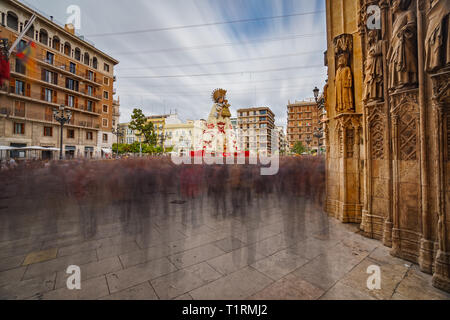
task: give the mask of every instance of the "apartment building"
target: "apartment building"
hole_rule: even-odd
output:
[[[179,122],[179,123],[170,122],[165,124],[165,148],[173,147],[173,152],[181,156],[190,154],[191,151],[198,151],[202,149],[202,141],[203,131],[206,127],[206,121],[202,119],[203,120],[187,120],[186,123]]]
[[[245,108],[237,110],[239,131],[239,147],[241,151],[248,151],[252,154],[255,155],[259,154],[270,155],[272,151],[272,138],[275,127],[275,116],[269,107],[257,107],[253,108]]]
[[[277,141],[278,141],[277,145],[277,149],[279,152],[279,154],[284,154],[287,152],[288,148],[287,140],[286,137],[283,126],[278,126],[277,125],[276,130],[278,137]]]
[[[9,45],[15,41],[33,14],[37,17],[19,45],[10,56],[11,77],[9,83],[0,88],[0,145],[17,147],[38,146],[59,148],[60,124],[53,119],[53,109],[63,105],[72,112],[72,119],[64,126],[62,147],[66,158],[79,157],[96,158],[109,153],[113,142],[112,128],[114,117],[114,108],[118,109],[119,105],[113,106],[114,82],[114,67],[119,62],[98,49],[91,43],[76,34],[72,24],[63,26],[15,0],[3,0],[0,4],[0,37],[8,39]],[[35,54],[31,58],[35,67],[31,68],[25,67],[15,55],[30,41],[36,42]]]
[[[314,136],[314,133],[319,131],[322,125],[320,122],[317,105],[314,99],[301,101],[288,102],[287,109],[288,120],[287,133],[288,146],[291,150],[298,141],[302,142],[303,146],[311,150],[318,150],[322,140]]]

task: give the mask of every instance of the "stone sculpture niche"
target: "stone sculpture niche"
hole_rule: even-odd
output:
[[[337,67],[335,79],[336,113],[345,113],[354,112],[353,85],[353,80],[352,71],[350,65],[351,54],[353,49],[352,35],[346,34],[342,34],[334,39],[335,59]]]
[[[390,43],[390,48],[388,53],[389,69],[389,89],[392,90],[416,87],[418,82],[417,49],[417,23],[416,14],[411,4],[412,0],[393,0],[391,7],[393,18],[392,35]]]
[[[431,7],[427,15],[428,23],[427,32],[425,40],[426,62],[425,61],[426,71],[430,72],[434,72],[438,69],[450,65],[450,1],[446,0],[433,0],[431,3]]]
[[[383,99],[383,73],[382,44],[382,40],[379,40],[379,30],[369,30],[367,38],[367,57],[365,63],[365,68],[364,89],[363,98],[366,102]]]

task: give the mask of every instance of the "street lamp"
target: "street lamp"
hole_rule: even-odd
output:
[[[119,154],[119,137],[120,137],[124,136],[123,129],[119,126],[121,125],[117,125],[117,128],[112,128],[112,134],[117,136],[117,147],[116,158],[118,158]]]
[[[323,132],[321,130],[317,129],[314,132],[314,137],[318,139],[318,148],[317,153],[319,156],[320,152],[320,140],[323,136]]]
[[[310,145],[312,141],[312,139],[308,134],[305,140],[308,145],[308,153],[310,150]]]
[[[63,158],[63,130],[64,124],[68,123],[71,119],[72,115],[72,112],[68,109],[66,109],[64,105],[60,105],[60,107],[58,108],[53,108],[53,115],[55,120],[60,123],[61,127],[60,132],[60,160],[64,159]]]
[[[316,103],[318,102],[318,98],[320,90],[316,87],[313,89],[314,96]]]

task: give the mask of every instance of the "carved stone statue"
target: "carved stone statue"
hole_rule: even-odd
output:
[[[382,49],[382,41],[377,39],[379,34],[377,30],[370,30],[368,34],[367,47],[367,56],[365,64],[365,69],[364,88],[363,99],[366,101],[374,100],[378,100],[383,98],[383,72]]]
[[[411,0],[392,0],[392,11],[394,15],[393,30],[391,41],[391,46],[388,54],[389,66],[389,89],[395,89],[416,85],[418,81],[417,72],[417,40],[416,36],[417,26],[415,11],[410,8]]]
[[[353,112],[353,99],[352,90],[353,84],[352,73],[351,69],[348,65],[347,58],[347,54],[341,54],[338,58],[338,68],[336,72],[335,84],[336,92],[336,110],[338,113],[347,112]]]
[[[450,21],[449,23],[450,15],[450,1],[446,0],[433,0],[427,16],[428,22],[427,34],[425,39],[426,61],[425,63],[427,72],[432,72],[441,67],[450,64]]]

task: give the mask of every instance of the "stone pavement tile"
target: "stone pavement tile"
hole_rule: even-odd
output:
[[[172,299],[217,279],[221,277],[222,275],[216,271],[209,265],[204,262],[197,265],[192,266],[166,275],[151,281],[151,283],[160,298],[165,300]]]
[[[134,241],[135,236],[129,236],[119,235],[119,236],[94,240],[87,241],[69,246],[61,247],[58,250],[58,256],[63,256],[72,255],[81,252],[89,251],[100,248],[105,247],[116,245],[129,242]]]
[[[42,294],[46,292],[54,289],[56,273],[52,273],[45,276],[35,278],[18,282],[8,284],[8,285],[0,287],[0,300],[21,300],[29,298],[33,298],[36,299],[42,297]]]
[[[315,258],[300,268],[294,271],[293,274],[298,276],[318,287],[326,291],[330,288],[363,259],[364,259],[365,255],[353,256],[352,252],[346,252],[342,250],[337,250],[339,251],[331,253],[329,252],[325,253]]]
[[[215,230],[206,225],[194,226],[187,226],[183,225],[180,227],[182,228],[176,229],[187,237],[195,235],[203,234],[212,232]]]
[[[171,254],[170,248],[166,245],[158,245],[156,246],[123,254],[119,256],[120,260],[125,268],[127,268],[146,262],[164,257],[165,257]]]
[[[314,238],[308,238],[303,240],[288,248],[288,252],[291,252],[309,259],[313,259],[318,256],[326,252],[331,248],[337,245],[341,240],[322,240]]]
[[[173,264],[179,268],[183,268],[200,263],[201,262],[205,261],[224,254],[224,251],[217,247],[211,244],[206,245],[192,249],[173,255],[169,256],[168,258]]]
[[[228,275],[190,292],[189,293],[193,298],[195,300],[241,300],[249,297],[260,291],[272,283],[274,281],[252,268],[245,268]]]
[[[377,299],[381,299],[386,300],[391,298],[395,291],[397,286],[402,280],[408,271],[407,267],[399,265],[379,265],[381,273],[381,289],[377,290],[369,290],[367,287],[367,280],[370,275],[367,272],[369,266],[373,265],[377,266],[376,261],[369,258],[365,259],[343,278],[340,282],[345,285]]]
[[[25,255],[31,252],[38,250],[40,250],[42,243],[43,242],[36,241],[35,243],[13,246],[5,246],[4,248],[0,249],[0,259],[4,259],[10,257],[21,255]]]
[[[0,272],[0,287],[10,283],[18,282],[22,279],[24,272],[25,274],[26,267],[20,267],[18,268],[12,269],[5,271]]]
[[[30,279],[42,275],[49,273],[53,273],[59,271],[65,271],[69,265],[75,265],[80,266],[90,262],[97,261],[97,255],[95,251],[88,251],[90,252],[85,252],[74,255],[64,257],[60,257],[55,259],[35,264],[29,265],[24,275],[24,279]]]
[[[186,238],[178,232],[178,239],[171,240],[167,240],[167,236],[163,237],[159,231],[155,228],[152,228],[152,229],[145,233],[141,234],[136,237],[136,242],[141,249],[145,249],[146,248],[151,247],[162,244],[166,242],[167,242],[178,240]]]
[[[353,249],[358,249],[370,252],[374,251],[378,247],[382,246],[382,242],[373,239],[365,238],[359,234],[355,234],[355,235],[351,237],[347,237],[342,240],[342,244],[349,247]]]
[[[20,256],[16,256],[0,259],[0,272],[19,267],[20,266],[21,266],[26,256],[22,255],[18,255]]]
[[[345,238],[353,236],[355,232],[342,229],[341,228],[330,225],[329,227],[322,230],[312,235],[316,238],[323,240],[342,240]]]
[[[400,283],[396,289],[395,293],[407,298],[411,300],[450,300],[450,294],[440,290],[432,286],[431,279],[431,275],[426,275],[429,276],[429,280],[424,279],[424,275],[419,271],[417,271],[411,268],[406,275],[406,276]]]
[[[65,237],[60,237],[56,239],[48,240],[43,242],[41,249],[42,250],[53,248],[57,248],[81,243],[85,241],[86,241],[84,237],[84,236],[77,234],[79,235],[73,235]]]
[[[249,244],[253,244],[260,241],[267,239],[279,234],[280,232],[268,229],[264,227],[261,227],[261,228],[249,230],[245,230],[241,232],[237,232],[233,233],[233,236],[239,240],[245,243]]]
[[[221,240],[227,237],[227,234],[222,231],[210,233],[205,234],[192,236],[185,239],[175,241],[167,243],[169,247],[172,255],[174,254],[205,245]]]
[[[292,274],[289,274],[272,284],[267,287],[261,291],[250,297],[250,299],[255,300],[313,300],[317,299],[324,294],[323,290]]]
[[[98,258],[101,260],[110,257],[114,256],[118,256],[118,255],[135,251],[140,250],[140,249],[135,241],[131,241],[133,242],[129,242],[121,244],[114,245],[103,247],[98,248],[97,251]]]
[[[186,294],[181,295],[178,297],[173,300],[182,300],[184,301],[193,300],[192,296],[190,294],[186,293]]]
[[[374,297],[356,289],[348,286],[339,281],[336,285],[335,285],[322,296],[321,295],[320,300],[375,300]]]
[[[213,268],[222,274],[225,275],[232,273],[238,270],[246,267],[252,264],[261,259],[265,258],[265,256],[255,251],[255,248],[244,247],[239,249],[238,249],[207,261]]]
[[[82,265],[80,265],[81,279],[83,281],[98,277],[110,273],[122,270],[122,266],[120,262],[118,257],[111,257],[100,261],[96,261]],[[57,272],[56,283],[55,289],[66,287],[67,278],[72,275],[67,273],[66,274],[65,270]]]
[[[225,252],[230,252],[243,247],[245,246],[245,243],[235,238],[231,237],[227,237],[227,238],[214,242],[213,244],[221,249]]]
[[[66,287],[44,293],[42,297],[43,300],[93,300],[105,296],[109,294],[108,288],[105,276],[102,276],[85,281],[81,281],[81,290],[70,290]]]
[[[37,263],[42,262],[56,258],[57,252],[57,248],[52,248],[54,249],[48,249],[43,251],[33,252],[28,254],[25,259],[23,263],[24,266]]]
[[[281,234],[279,234],[274,236],[257,242],[250,245],[249,246],[250,249],[255,251],[265,256],[269,256],[272,255],[277,252],[285,249],[292,245],[292,243],[288,240]]]
[[[161,259],[155,260],[145,263],[137,265],[133,267],[122,270],[112,273],[106,275],[110,292],[113,293],[129,288],[144,282],[144,281],[148,281],[172,272],[176,271],[177,269],[166,257]]]
[[[307,263],[309,260],[303,257],[290,253],[285,250],[277,252],[273,255],[266,258],[260,260],[251,265],[251,266],[267,276],[274,280],[278,280]]]
[[[157,300],[159,299],[154,290],[151,286],[147,280],[146,282],[130,288],[124,290],[101,298],[100,300]]]
[[[409,264],[411,263],[405,261],[405,260],[390,255],[391,248],[383,246],[379,246],[381,247],[378,247],[373,251],[369,254],[369,258],[376,261],[379,265],[389,264],[392,265],[397,265],[404,266],[405,264]]]

